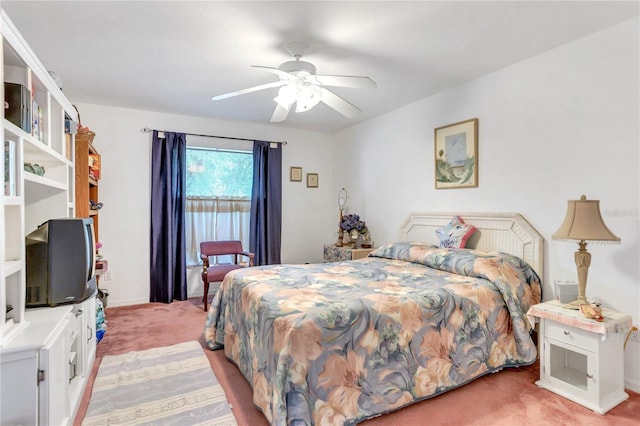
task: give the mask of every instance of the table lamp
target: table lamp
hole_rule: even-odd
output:
[[[342,188],[338,194],[339,218],[339,223],[338,221],[339,226],[338,239],[335,245],[338,246],[342,246],[343,235],[343,231],[340,225],[342,221],[343,217],[343,211],[346,204],[348,195],[346,189]]]
[[[578,278],[578,296],[576,300],[564,305],[565,308],[572,309],[579,309],[580,305],[588,303],[586,300],[586,287],[588,271],[591,261],[591,254],[586,250],[587,242],[617,243],[622,240],[611,232],[604,223],[600,211],[599,204],[599,200],[587,200],[585,195],[582,195],[580,200],[568,200],[568,205],[566,215],[564,221],[560,227],[552,236],[553,239],[563,240],[572,241],[570,240],[578,241],[579,249],[575,252],[574,257],[577,268]]]

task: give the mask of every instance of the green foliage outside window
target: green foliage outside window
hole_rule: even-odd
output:
[[[252,184],[253,156],[251,152],[224,151],[216,150],[187,148],[186,157],[186,164],[187,168],[186,179],[187,196],[217,197],[232,196],[238,196],[251,197]]]

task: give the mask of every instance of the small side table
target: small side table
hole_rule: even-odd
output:
[[[349,260],[353,260],[360,259],[365,257],[375,249],[371,248],[360,248],[340,247],[333,245],[324,245],[323,258],[325,263],[328,262],[333,262]]]
[[[582,405],[600,414],[605,413],[628,398],[628,394],[624,390],[624,338],[632,325],[632,316],[609,310],[603,310],[605,320],[601,322],[586,318],[578,311],[563,308],[559,300],[553,300],[530,307],[527,315],[540,319],[539,335],[540,365],[540,380],[536,381],[537,386],[544,388]]]

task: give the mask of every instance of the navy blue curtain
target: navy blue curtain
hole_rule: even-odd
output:
[[[154,129],[152,142],[151,187],[150,281],[150,302],[170,303],[174,300],[187,300],[185,233],[185,226],[186,144],[186,137],[185,133],[159,132]]]
[[[281,144],[261,141],[254,141],[253,150],[253,178],[251,204],[250,233],[250,251],[255,253],[254,265],[281,264],[282,191],[282,149]]]

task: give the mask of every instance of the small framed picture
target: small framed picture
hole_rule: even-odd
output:
[[[301,182],[302,180],[302,168],[300,167],[290,167],[290,181],[295,182]]]
[[[307,187],[310,188],[318,188],[319,184],[319,178],[317,173],[307,173]]]

